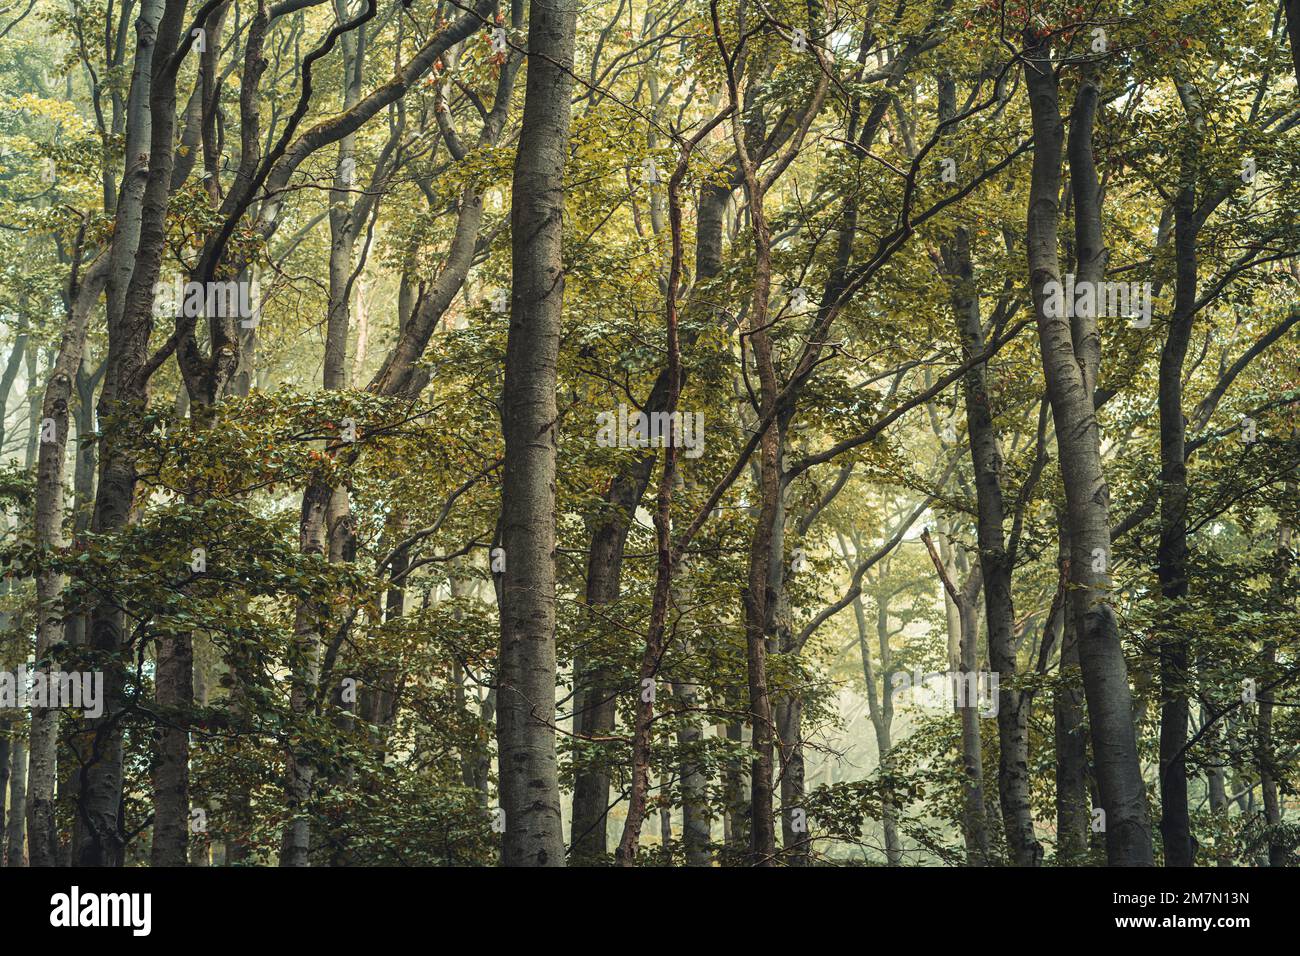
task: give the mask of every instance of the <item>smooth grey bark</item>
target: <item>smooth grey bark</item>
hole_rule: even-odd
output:
[[[780,761],[779,789],[781,802],[782,862],[788,866],[800,867],[809,865],[811,854],[805,819],[800,820],[806,792],[806,772],[802,723],[803,699],[797,691],[781,695],[775,700],[774,714]],[[802,648],[793,629],[789,600],[786,592],[785,537],[787,518],[786,499],[789,493],[788,485],[782,480],[773,522],[769,564],[769,601],[765,626],[769,650],[796,658]],[[792,406],[787,413],[778,417],[778,464],[786,458],[789,420],[794,411]]]
[[[102,259],[90,268],[84,285],[80,285],[77,265],[72,272],[68,298],[69,308],[57,355],[47,382],[38,422],[32,423],[42,435],[37,458],[34,531],[36,547],[43,552],[53,552],[64,546],[64,469],[70,421],[70,401],[82,361],[88,317],[107,279],[107,260]],[[59,848],[55,809],[59,726],[59,709],[32,706],[30,736],[30,762],[27,800],[29,856],[32,867],[57,865]],[[65,640],[65,615],[61,596],[66,583],[62,573],[43,567],[36,575],[37,609],[36,668],[48,674],[57,669],[58,659]],[[52,435],[45,423],[53,423]]]
[[[93,528],[98,535],[118,532],[130,521],[138,475],[125,418],[143,409],[147,398],[147,367],[155,288],[162,259],[172,166],[175,117],[175,76],[164,57],[150,63],[148,172],[141,209],[140,235],[125,299],[119,312],[110,296],[108,318],[109,347],[99,415],[101,422],[112,422],[102,441]],[[123,862],[124,842],[120,822],[123,776],[122,705],[126,667],[123,612],[111,596],[96,603],[91,616],[90,644],[104,663],[104,714],[90,722],[78,745],[81,768],[78,815],[81,825],[74,859],[82,866],[118,866]],[[177,46],[186,5],[184,0],[166,0],[156,35],[157,48],[169,51]],[[129,118],[128,126],[146,122],[138,111]]]
[[[1089,716],[1095,770],[1105,821],[1108,861],[1113,865],[1152,865],[1153,853],[1145,790],[1136,742],[1127,667],[1110,596],[1111,551],[1108,489],[1101,463],[1098,427],[1092,400],[1097,368],[1090,364],[1090,341],[1095,335],[1095,317],[1053,316],[1046,307],[1048,283],[1062,281],[1057,246],[1064,128],[1060,112],[1058,86],[1049,44],[1027,34],[1024,73],[1029,93],[1035,144],[1029,204],[1027,240],[1030,280],[1044,373],[1056,431],[1060,469],[1065,486],[1071,545],[1070,595]],[[1096,86],[1086,81],[1081,84],[1075,102],[1072,160],[1092,161],[1090,135],[1098,97]],[[1081,214],[1094,215],[1095,191]],[[1080,266],[1087,261],[1085,250],[1079,250]]]
[[[154,757],[151,780],[154,810],[150,861],[153,867],[186,866],[190,860],[190,715],[194,700],[194,652],[196,636],[193,631],[177,631],[160,636],[156,642],[155,703],[161,718],[154,731]],[[199,140],[205,177],[203,182],[211,209],[221,208],[219,155],[217,58],[221,49],[221,34],[229,4],[222,3],[204,20],[207,42],[199,57],[197,89],[200,93]],[[212,343],[211,373],[199,388],[185,358],[194,354],[187,339],[178,358],[185,386],[181,391],[189,398],[191,422],[206,429],[239,355],[230,347],[234,319],[208,315],[207,319]],[[259,7],[252,19],[245,44],[240,100],[241,172],[258,136],[257,109],[251,105],[259,89],[261,56],[267,20],[264,8]],[[203,272],[209,251],[207,242],[194,278],[201,281],[213,278],[215,272]],[[176,166],[175,158],[168,186],[169,193],[190,171]],[[171,77],[173,107],[175,82]]]
[[[1039,866],[1043,851],[1035,836],[1030,800],[1028,717],[1031,698],[1015,686],[1017,671],[1014,603],[1012,593],[1012,573],[1015,557],[1008,551],[1003,529],[1005,513],[1002,491],[1002,458],[988,390],[987,365],[976,365],[963,380],[971,456],[977,495],[977,536],[984,591],[990,666],[999,679],[997,724],[999,735],[998,789],[1007,843],[1016,866]],[[981,327],[978,299],[972,292],[959,293],[956,305],[963,322],[963,353],[967,356],[983,352],[986,346]],[[961,283],[972,282],[967,230],[961,228],[958,239],[958,254],[963,262]]]
[[[292,745],[288,748],[285,796],[289,818],[282,833],[279,865],[283,867],[308,867],[311,842],[309,806],[316,769],[308,753]],[[290,686],[290,710],[298,719],[304,717],[313,705],[320,675],[321,638],[318,621],[321,609],[300,601],[295,614],[295,661]],[[299,522],[299,553],[310,558],[325,558],[328,553],[326,518],[333,494],[329,487],[313,481],[304,493]]]
[[[151,132],[150,110],[153,58],[158,29],[165,6],[164,0],[143,0],[135,23],[136,43],[126,110],[124,157],[125,166],[114,211],[114,230],[108,253],[107,307],[110,317],[122,314],[140,240],[144,194],[149,175]]]
[[[706,867],[711,864],[711,818],[708,808],[708,777],[702,766],[703,729],[692,713],[699,705],[700,686],[689,679],[673,682],[673,698],[682,714],[682,723],[677,735],[677,743],[680,754],[678,771],[683,817],[682,835],[687,866]]]
[[[353,255],[356,238],[363,220],[358,214],[368,215],[372,203],[363,198],[354,202],[352,196],[356,178],[356,133],[348,133],[339,140],[328,214],[331,244],[328,259],[328,291],[323,378],[326,390],[335,390],[347,387],[346,358],[350,320],[350,296],[353,284]],[[355,31],[351,31],[340,37],[341,61],[344,78],[343,110],[351,110],[360,100],[364,73],[365,25]],[[346,22],[348,14],[346,0],[334,0],[335,12],[340,22]]]
[[[501,583],[501,637],[498,664],[497,738],[501,804],[505,817],[501,863],[510,866],[563,866],[565,862],[555,741],[555,688],[556,380],[564,285],[562,250],[565,163],[567,158],[577,9],[573,0],[531,0],[529,7],[528,70],[521,131],[513,176],[511,220],[512,260],[511,318],[507,342],[502,412],[505,449],[500,529],[506,564]]]
[[[73,546],[81,546],[86,532],[90,529],[95,495],[95,477],[97,460],[95,434],[95,395],[104,373],[105,363],[101,362],[92,371],[88,356],[83,355],[83,361],[77,372],[76,381],[78,400],[76,410],[77,441],[73,487]],[[73,838],[61,843],[58,858],[59,865],[70,866],[76,844],[76,811],[80,774],[75,760],[65,760],[60,770],[60,780],[57,791],[57,802],[74,821]],[[80,647],[87,642],[88,615],[82,610],[65,621],[64,646]]]
[[[960,760],[963,779],[961,824],[969,866],[988,866],[992,862],[983,772],[982,741],[979,723],[979,702],[963,695],[969,686],[965,675],[976,675],[978,666],[979,609],[976,603],[983,585],[982,569],[978,561],[972,566],[961,548],[953,546],[946,531],[937,548],[927,529],[921,535],[940,580],[945,600],[948,646],[949,673],[953,691],[954,711],[959,717],[961,747]]]
[[[17,736],[11,743],[9,787],[9,816],[5,830],[6,856],[6,867],[21,867],[27,864],[24,852],[26,828],[25,802],[27,771],[27,749],[21,737]],[[21,734],[22,724],[18,723],[18,733]]]
[[[999,679],[997,723],[999,738],[998,793],[1007,845],[1015,866],[1038,866],[1044,852],[1035,837],[1030,800],[1028,714],[1032,698],[1015,687],[1017,671],[1014,604],[1011,584],[1015,557],[1008,549],[1003,529],[1006,516],[1002,485],[1003,462],[999,446],[1000,439],[988,388],[989,372],[987,362],[972,366],[961,379],[967,421],[968,441],[976,492],[978,557],[982,571],[990,666]],[[970,228],[962,225],[941,246],[941,257],[950,286],[950,295],[964,359],[984,353],[986,346],[979,296],[975,284]],[[956,111],[956,85],[948,77],[940,77],[939,116],[946,121]]]
[[[1059,673],[1053,696],[1054,739],[1056,752],[1055,799],[1057,826],[1056,865],[1078,865],[1086,860],[1089,846],[1090,811],[1084,702],[1074,618],[1063,605],[1052,623],[1059,648]],[[1068,574],[1069,546],[1067,529],[1062,515],[1059,520],[1059,564],[1063,574]]]

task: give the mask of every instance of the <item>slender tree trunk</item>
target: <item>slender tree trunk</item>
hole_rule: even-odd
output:
[[[69,427],[69,403],[82,361],[88,314],[104,282],[104,270],[93,268],[85,290],[80,290],[75,266],[68,293],[69,311],[57,357],[46,387],[40,414],[42,421],[32,423],[42,435],[38,456],[36,483],[35,536],[37,548],[47,553],[63,548],[64,492],[64,468]],[[31,720],[29,789],[27,805],[30,858],[32,866],[56,866],[59,848],[55,809],[59,723],[58,708],[33,707]],[[36,576],[37,608],[36,667],[47,675],[57,670],[60,652],[65,640],[65,614],[61,603],[65,578],[55,570],[42,568]]]
[[[974,675],[978,675],[979,614],[973,598],[961,606],[960,666],[955,679],[963,684],[955,696],[961,727],[963,775],[965,779],[964,819],[968,864],[974,866],[988,866],[992,862],[982,763],[982,743],[980,731],[980,706],[977,698],[973,699]]]
[[[5,420],[9,399],[13,385],[21,368],[27,352],[28,336],[27,332],[19,332],[15,337],[2,375],[0,375],[0,452],[2,452],[6,436]]]
[[[1161,469],[1160,488],[1160,538],[1156,555],[1162,600],[1180,603],[1188,594],[1187,504],[1188,496],[1185,445],[1186,422],[1183,409],[1183,370],[1196,308],[1197,280],[1197,217],[1195,207],[1195,149],[1188,149],[1175,206],[1175,258],[1176,278],[1174,307],[1160,359],[1158,393]],[[1186,635],[1176,630],[1177,625],[1165,624],[1160,642],[1160,758],[1161,828],[1166,866],[1187,867],[1193,866],[1193,843],[1188,802],[1188,785],[1184,752],[1188,734],[1189,655]],[[1176,606],[1164,614],[1167,623],[1178,611]]]
[[[611,480],[602,511],[593,528],[587,563],[586,604],[593,608],[611,604],[619,598],[623,555],[633,515],[648,487],[656,456],[649,453],[633,460]],[[579,741],[581,756],[575,760],[575,780],[570,845],[570,862],[591,863],[602,861],[607,853],[606,817],[609,803],[609,744],[595,741]],[[581,653],[574,660],[575,685],[574,734],[598,739],[612,735],[615,724],[614,678],[606,667],[589,667]],[[721,266],[722,225],[725,208],[731,194],[730,187],[706,186],[700,190],[696,226],[696,283],[716,276]],[[646,414],[663,411],[668,394],[668,377],[665,369],[657,378],[645,404]],[[594,611],[587,622],[592,629],[602,626]],[[682,340],[688,345],[694,337],[687,331]],[[688,842],[694,831],[687,826]]]
[[[11,745],[11,767],[9,781],[9,817],[7,822],[6,841],[7,848],[6,865],[10,867],[21,867],[27,865],[24,851],[26,828],[25,802],[28,759],[27,749],[23,742],[21,735],[24,728],[20,722],[17,728],[17,735]]]
[[[782,848],[782,862],[789,866],[808,866],[810,859],[810,848],[805,807],[806,775],[803,741],[803,699],[796,689],[777,698],[774,715],[780,754],[780,781]],[[785,539],[787,487],[783,481],[773,525],[769,565],[769,602],[765,624],[769,651],[797,658],[800,649],[795,640],[786,588]],[[787,451],[788,416],[782,416],[778,422],[778,464]]]
[[[147,366],[155,287],[161,266],[172,165],[175,118],[175,75],[167,69],[167,58],[145,59],[151,69],[147,119],[134,112],[127,126],[134,131],[144,122],[149,130],[147,174],[142,205],[139,243],[134,253],[132,274],[120,312],[109,297],[109,344],[105,382],[100,402],[100,421],[114,421],[103,439],[93,527],[98,534],[118,533],[129,521],[134,505],[136,482],[135,455],[124,419],[144,409],[147,399]],[[124,846],[120,817],[123,780],[123,736],[122,713],[126,669],[123,613],[114,597],[99,601],[91,615],[90,644],[105,661],[104,715],[90,723],[79,745],[82,770],[78,814],[82,825],[76,857],[81,866],[122,865]],[[157,48],[164,50],[176,49],[185,12],[186,0],[165,0],[156,35]],[[141,30],[141,46],[148,50],[147,31]],[[128,149],[128,159],[139,154]]]
[[[7,831],[7,796],[11,774],[12,742],[10,738],[11,728],[11,721],[5,717],[0,723],[0,840]],[[0,865],[4,865],[4,844],[0,841]]]
[[[606,496],[604,515],[593,529],[588,558],[586,601],[588,608],[587,627],[593,631],[603,626],[598,609],[618,600],[623,554],[633,515],[644,494],[655,460],[650,456],[642,456],[630,470],[615,475]],[[571,829],[570,861],[575,864],[596,864],[604,861],[607,853],[607,817],[609,800],[611,745],[607,742],[579,740],[576,760]],[[577,655],[574,663],[575,679],[574,734],[597,739],[611,737],[615,725],[616,693],[613,676],[607,667],[589,666],[584,655]]]
[[[750,722],[753,736],[750,776],[750,844],[752,865],[775,866],[776,850],[775,822],[773,813],[774,724],[767,677],[767,637],[768,607],[774,599],[771,587],[772,538],[779,506],[781,487],[779,464],[780,439],[776,403],[779,389],[768,327],[769,300],[771,288],[771,237],[764,209],[764,189],[746,145],[740,102],[734,76],[729,79],[732,108],[731,126],[732,138],[743,173],[754,249],[754,275],[747,335],[759,384],[756,428],[761,429],[757,451],[758,486],[755,528],[749,545],[749,564],[743,595]]]
[[[881,818],[887,866],[899,866],[902,861],[902,845],[898,831],[897,806],[890,797],[892,768],[892,722],[894,713],[892,656],[889,641],[889,616],[887,599],[877,597],[875,632],[881,657],[881,684],[878,692],[867,638],[868,626],[860,594],[853,601],[859,648],[867,694],[869,718],[872,724],[877,744],[879,773],[883,780]]]
[[[190,826],[190,724],[194,695],[194,631],[180,631],[160,636],[156,644],[155,702],[164,719],[154,730],[155,748],[151,778],[154,808],[151,866],[188,866]],[[224,3],[209,14],[204,23],[208,41],[200,55],[199,68],[203,107],[200,117],[202,156],[210,204],[214,210],[220,207],[216,108],[220,93],[216,85],[217,58],[221,47],[221,32],[229,5]],[[182,390],[190,401],[190,418],[194,428],[207,429],[227,383],[225,377],[238,362],[238,358],[226,358],[214,341],[211,369],[205,390],[189,394],[190,380]],[[265,28],[264,14],[253,22],[246,54],[257,60]],[[242,135],[256,132],[255,119],[250,127],[251,114],[241,108]],[[255,92],[259,74],[246,71],[242,79]],[[208,315],[209,323],[216,324],[217,317]],[[186,503],[196,504],[191,495]]]
[[[1291,862],[1293,842],[1286,839],[1282,829],[1282,817],[1273,733],[1273,715],[1276,699],[1274,689],[1269,687],[1259,692],[1256,753],[1267,832],[1268,858],[1270,867],[1285,867]],[[1272,590],[1273,599],[1285,610],[1293,609],[1294,600],[1286,597],[1284,589],[1293,535],[1292,527],[1284,523],[1278,528],[1277,565]],[[1277,649],[1273,640],[1267,639],[1262,656],[1264,664],[1271,670],[1277,659]],[[1289,490],[1294,492],[1294,483],[1288,483]]]
[[[1008,554],[1003,528],[1005,513],[1002,489],[1002,459],[989,391],[987,363],[974,366],[962,379],[977,503],[977,536],[983,580],[991,670],[998,675],[999,795],[1007,844],[1015,866],[1039,866],[1043,850],[1034,835],[1028,761],[1028,714],[1031,698],[1016,688],[1015,613],[1012,592],[1013,555]],[[969,358],[986,350],[979,299],[975,286],[970,229],[959,225],[951,241],[944,244],[942,258],[949,277],[953,307],[964,357]],[[940,118],[947,119],[955,113],[955,84],[945,76],[940,79]]]
[[[310,801],[316,769],[308,753],[291,741],[285,787],[286,807],[289,817],[282,834],[279,865],[283,867],[308,867],[311,842]],[[296,719],[304,719],[313,708],[320,677],[321,637],[319,619],[324,610],[300,601],[295,616],[295,659],[290,690],[290,710]],[[299,550],[306,557],[323,558],[328,554],[327,514],[333,493],[327,485],[313,480],[304,494],[299,524],[300,531]]]
[[[677,735],[677,743],[680,756],[679,771],[681,800],[683,808],[683,838],[687,866],[706,867],[711,864],[711,818],[709,813],[707,788],[708,778],[702,766],[703,730],[698,719],[691,714],[699,705],[699,685],[688,681],[673,683],[673,697],[683,714],[682,726]]]
[[[340,139],[330,195],[329,220],[331,242],[328,260],[328,294],[322,384],[327,392],[347,388],[347,354],[354,247],[358,222],[351,191],[356,180],[355,135],[349,134]],[[333,487],[314,479],[304,493],[300,519],[300,544],[305,554],[325,554],[332,564],[341,561],[349,548],[350,505],[347,487]],[[285,792],[295,811],[282,832],[280,866],[308,867],[311,845],[311,821],[309,809],[318,772],[298,740],[291,741]],[[308,606],[300,606],[297,616],[296,637],[301,657],[291,696],[291,709],[300,719],[315,710],[320,675],[321,639],[318,616]],[[340,40],[344,78],[344,111],[360,101],[362,72],[361,51],[364,40],[364,30],[346,33]],[[346,5],[335,0],[335,11],[341,22],[347,19]],[[337,693],[330,698],[338,703]]]
[[[936,548],[926,530],[921,536],[928,549],[950,607],[949,628],[956,619],[956,637],[955,660],[950,646],[950,678],[953,694],[954,711],[959,717],[963,784],[962,805],[962,827],[969,866],[987,866],[991,863],[987,805],[985,800],[978,692],[978,656],[979,616],[977,601],[982,584],[982,571],[978,563],[971,568],[960,549],[947,545],[942,551]],[[953,570],[965,575],[962,585],[958,588],[952,575]],[[949,630],[950,645],[954,636]]]
[[[570,0],[530,0],[526,94],[512,189],[512,297],[502,412],[505,453],[500,531],[507,564],[502,579],[497,728],[501,805],[506,817],[501,862],[511,866],[561,866],[565,864],[555,746],[555,572],[556,374],[564,288],[562,253],[565,160],[567,156],[577,6]]]

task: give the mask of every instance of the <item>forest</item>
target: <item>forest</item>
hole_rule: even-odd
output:
[[[0,0],[0,858],[6,867],[1290,867],[1300,853],[1300,0]]]

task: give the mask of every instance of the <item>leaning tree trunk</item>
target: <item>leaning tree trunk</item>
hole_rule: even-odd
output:
[[[175,119],[175,73],[169,70],[166,57],[150,64],[148,117],[132,114],[128,125],[146,124],[149,131],[148,168],[141,210],[140,238],[126,295],[119,312],[110,297],[106,378],[100,401],[100,421],[111,422],[102,440],[93,529],[98,534],[119,533],[127,524],[133,511],[137,479],[136,454],[125,418],[143,411],[147,403],[148,351],[154,296],[164,249],[167,205],[170,189]],[[89,644],[105,662],[104,714],[90,723],[78,746],[82,763],[78,813],[81,826],[75,857],[80,866],[121,866],[125,849],[120,822],[123,785],[123,721],[125,662],[124,614],[115,595],[98,601],[91,615]],[[166,0],[156,37],[157,48],[170,51],[178,45],[186,0]]]
[[[615,724],[616,689],[609,668],[588,665],[584,655],[575,655],[574,733],[578,735],[571,828],[570,857],[574,864],[596,864],[606,859],[610,780],[610,743],[596,740],[612,736]],[[586,603],[590,611],[586,623],[593,630],[602,626],[599,609],[618,600],[623,556],[633,515],[646,490],[655,458],[647,455],[638,458],[631,467],[615,475],[606,496],[606,506],[593,530],[588,557]]]
[[[501,416],[505,448],[500,531],[506,564],[502,577],[497,730],[501,806],[506,817],[501,862],[511,866],[561,866],[565,863],[555,742],[555,691],[556,379],[564,284],[562,253],[565,160],[567,156],[577,6],[570,0],[531,0],[525,101],[512,190],[512,299]]]
[[[1028,738],[1028,714],[1031,697],[1014,687],[1017,670],[1012,579],[1014,556],[1008,553],[1003,530],[1005,511],[1002,489],[1002,461],[988,386],[987,363],[971,367],[962,380],[976,493],[979,558],[983,576],[990,666],[999,679],[998,703],[999,759],[998,787],[1005,834],[1013,862],[1020,866],[1037,866],[1042,860],[1042,849],[1035,837],[1030,801]],[[950,241],[943,244],[942,259],[952,287],[951,297],[964,357],[982,354],[986,346],[981,320],[980,301],[974,282],[970,229],[959,225]],[[946,77],[940,79],[940,118],[949,119],[955,111],[956,85]]]
[[[599,739],[612,736],[615,725],[615,690],[609,668],[588,665],[580,653],[574,659],[574,727],[583,755],[576,761],[569,861],[576,863],[598,862],[606,857],[610,782],[608,744]],[[601,512],[593,527],[587,563],[586,604],[592,609],[615,602],[620,594],[622,562],[633,514],[645,495],[657,455],[648,453],[630,460],[611,480]],[[701,188],[696,223],[696,283],[715,277],[720,270],[723,218],[731,193],[730,186],[707,185]],[[683,778],[684,813],[697,822],[685,828],[689,859],[693,852],[699,865],[707,865],[708,851],[691,842],[699,835],[701,817],[707,827],[707,807],[695,801],[696,787],[685,782],[696,777]],[[662,411],[669,392],[667,370],[658,375],[645,404],[646,414]],[[599,627],[599,617],[593,611],[588,626]],[[689,330],[681,337],[687,346],[695,338]]]

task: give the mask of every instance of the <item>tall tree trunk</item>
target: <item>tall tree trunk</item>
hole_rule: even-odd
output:
[[[194,632],[177,631],[159,637],[156,643],[155,703],[164,718],[155,729],[154,762],[151,775],[154,809],[151,866],[188,866],[190,825],[189,725],[194,696]],[[215,210],[221,206],[216,112],[219,95],[216,76],[222,29],[229,4],[223,3],[210,13],[204,23],[206,46],[200,53],[199,68],[203,107],[200,117],[202,156],[210,205]],[[224,383],[215,381],[232,360],[219,358],[221,349],[214,342],[212,367],[223,371],[212,376],[206,390],[189,394],[189,380],[184,389],[190,400],[190,417],[194,427],[204,429],[211,425],[213,408],[222,395]],[[256,57],[265,27],[264,11],[251,28],[248,51]],[[259,76],[246,72],[241,80],[255,91]],[[241,131],[246,137],[257,128],[248,126],[248,111],[243,111]],[[208,315],[209,324],[216,324],[217,317]],[[196,504],[192,496],[186,502]]]
[[[565,864],[555,743],[555,689],[556,379],[564,284],[562,253],[565,160],[567,156],[577,6],[570,0],[530,0],[526,94],[512,189],[512,296],[502,411],[505,451],[500,531],[506,560],[501,593],[501,641],[498,662],[497,736],[501,805],[506,817],[501,862],[511,866],[561,866]]]
[[[165,223],[172,167],[175,118],[175,74],[168,69],[168,58],[144,56],[150,73],[147,118],[134,111],[127,126],[133,130],[145,123],[149,132],[147,175],[141,209],[140,233],[129,284],[120,311],[109,297],[109,343],[105,383],[100,401],[100,421],[114,421],[103,438],[93,526],[97,534],[117,533],[128,523],[135,503],[136,458],[124,419],[143,410],[147,400],[147,363],[154,297],[165,241]],[[91,615],[90,644],[105,661],[103,716],[91,721],[79,744],[82,769],[78,813],[81,824],[76,859],[81,866],[118,866],[123,862],[124,846],[120,816],[123,784],[123,741],[122,710],[126,669],[123,613],[114,597],[98,601]],[[158,49],[173,50],[179,41],[186,0],[166,0],[155,36]],[[153,47],[146,29],[141,28],[137,59]],[[145,5],[138,25],[145,21]],[[128,151],[128,159],[141,154]]]
[[[658,483],[654,516],[656,551],[656,574],[650,618],[639,673],[639,691],[635,707],[632,747],[632,777],[628,795],[628,809],[616,856],[620,865],[631,865],[635,858],[643,818],[647,810],[655,694],[666,646],[668,605],[676,593],[672,583],[678,569],[675,548],[685,549],[689,544],[689,533],[675,545],[672,539],[672,498],[677,485],[678,438],[673,424],[665,437],[663,463]],[[677,408],[683,380],[678,301],[683,271],[683,250],[680,190],[693,149],[727,114],[721,111],[682,145],[678,161],[667,188],[671,235],[671,260],[665,294],[667,394],[662,404],[670,422],[679,417]]]
[[[774,715],[780,754],[780,786],[782,842],[782,861],[789,866],[807,866],[811,857],[805,807],[806,775],[803,741],[803,699],[798,689],[777,698]],[[767,607],[765,629],[768,636],[768,650],[797,658],[800,650],[792,627],[789,601],[786,590],[785,540],[787,484],[782,479],[770,545],[769,576],[770,603]],[[778,465],[788,450],[787,437],[791,412],[778,418]]]
[[[1195,193],[1197,152],[1194,146],[1185,150],[1179,191],[1175,203],[1175,258],[1176,280],[1173,312],[1160,358],[1158,393],[1161,473],[1160,478],[1160,535],[1157,553],[1157,568],[1162,600],[1180,603],[1188,594],[1187,504],[1188,496],[1185,445],[1186,421],[1183,408],[1183,368],[1191,336],[1197,296],[1197,219]],[[1189,655],[1186,636],[1169,622],[1179,611],[1176,607],[1166,611],[1159,647],[1160,689],[1160,760],[1161,828],[1166,866],[1187,867],[1194,865],[1184,750],[1188,734]]]
[[[806,816],[802,814],[806,789],[802,728],[803,699],[793,694],[778,701],[776,712],[777,729],[783,757],[780,787],[782,814],[782,860],[788,866],[807,866],[810,858]]]
[[[747,335],[759,384],[756,429],[760,430],[757,452],[758,487],[755,526],[750,543],[747,576],[742,594],[745,630],[749,715],[753,735],[750,777],[750,837],[751,863],[756,866],[775,866],[776,852],[775,822],[773,812],[774,724],[767,677],[767,637],[768,609],[774,598],[771,587],[772,540],[779,506],[781,483],[779,460],[780,438],[776,402],[779,389],[768,326],[769,299],[771,290],[771,238],[764,208],[765,183],[761,181],[746,144],[740,102],[734,74],[728,79],[732,108],[731,133],[743,175],[754,248],[754,275]]]
[[[1101,464],[1099,436],[1093,401],[1096,368],[1088,366],[1096,321],[1077,316],[1074,330],[1065,314],[1070,309],[1048,309],[1049,283],[1061,283],[1057,243],[1063,134],[1057,79],[1048,43],[1028,33],[1024,73],[1029,92],[1035,143],[1030,195],[1027,238],[1030,280],[1048,395],[1052,406],[1061,472],[1065,486],[1071,542],[1070,594],[1087,703],[1098,787],[1104,812],[1108,861],[1113,865],[1153,865],[1152,839],[1135,733],[1127,669],[1117,623],[1109,602],[1111,553],[1108,489]],[[1091,162],[1091,131],[1098,95],[1095,85],[1083,81],[1076,97],[1071,148],[1072,176],[1088,175],[1074,164]],[[1082,209],[1076,189],[1076,215],[1099,217],[1099,197],[1093,169]],[[1078,260],[1087,261],[1082,248]]]
[[[106,270],[92,268],[85,290],[80,289],[77,267],[73,268],[68,297],[69,308],[59,350],[45,389],[39,422],[34,422],[42,434],[37,463],[35,521],[36,548],[47,553],[63,548],[64,492],[64,468],[69,427],[69,403],[81,364],[89,312],[103,285]],[[59,848],[55,811],[59,717],[57,708],[33,707],[31,720],[29,788],[27,804],[30,861],[33,866],[56,866]],[[65,615],[62,604],[64,575],[43,567],[36,575],[37,607],[36,669],[49,675],[56,671],[61,648],[65,640]],[[82,241],[78,236],[78,257]]]
[[[23,724],[18,723],[15,737],[11,744],[9,787],[9,815],[5,837],[7,849],[6,863],[7,867],[21,867],[26,865],[24,850],[26,827],[25,803],[27,772],[27,749],[22,739]]]
[[[1274,689],[1270,686],[1259,693],[1256,753],[1267,832],[1268,858],[1270,867],[1286,867],[1291,861],[1293,841],[1288,841],[1281,829],[1282,822],[1278,775],[1273,734],[1273,714],[1276,700]],[[1293,533],[1291,526],[1284,523],[1278,528],[1277,563],[1272,589],[1272,599],[1281,605],[1281,610],[1291,611],[1295,601],[1286,597],[1284,587],[1289,564]],[[1277,659],[1277,648],[1273,640],[1267,639],[1263,652],[1263,663],[1271,670]],[[1294,492],[1294,483],[1288,483],[1288,490]]]
[[[970,451],[976,489],[978,547],[983,579],[990,665],[999,680],[998,701],[999,760],[998,787],[1007,845],[1015,866],[1037,866],[1042,860],[1042,849],[1035,837],[1030,800],[1028,737],[1028,712],[1032,698],[1015,687],[1017,669],[1012,574],[1015,556],[1008,553],[1004,533],[1005,510],[1002,487],[1002,460],[988,385],[988,367],[986,363],[973,366],[962,379]],[[959,225],[950,241],[943,244],[941,256],[951,285],[951,297],[964,359],[986,351],[978,291],[975,286],[970,229]],[[949,120],[956,111],[956,84],[946,76],[940,78],[939,118]]]
[[[681,712],[681,727],[676,735],[680,759],[678,773],[683,816],[683,840],[687,866],[706,867],[711,864],[711,820],[708,807],[708,777],[702,766],[703,729],[693,712],[699,705],[699,686],[691,681],[674,681],[673,686],[673,698]]]
[[[289,816],[282,834],[279,865],[283,867],[308,867],[311,836],[309,806],[316,769],[308,754],[292,740],[289,747],[285,788],[286,806]],[[290,710],[296,719],[304,719],[314,706],[320,675],[321,636],[319,620],[324,610],[304,601],[298,604],[295,615],[295,658],[290,689]],[[328,556],[327,516],[333,493],[327,484],[313,480],[304,492],[299,523],[299,550],[302,555],[318,559]]]
[[[351,198],[356,177],[355,134],[340,138],[329,201],[330,247],[328,261],[328,295],[322,383],[326,392],[347,388],[347,350],[350,322],[350,296],[353,277],[353,256],[360,204],[354,205]],[[299,531],[303,553],[326,555],[331,563],[338,563],[349,549],[350,505],[347,487],[332,487],[315,479],[304,492]],[[298,741],[291,741],[285,790],[294,811],[282,834],[280,866],[292,867],[308,866],[311,843],[310,805],[317,771]],[[315,709],[320,675],[321,635],[319,631],[319,616],[303,605],[297,615],[296,637],[301,658],[290,705],[300,719]],[[341,36],[345,112],[360,100],[363,62],[364,28]],[[335,0],[335,13],[341,23],[347,19],[346,3]],[[337,691],[330,698],[339,703]]]

